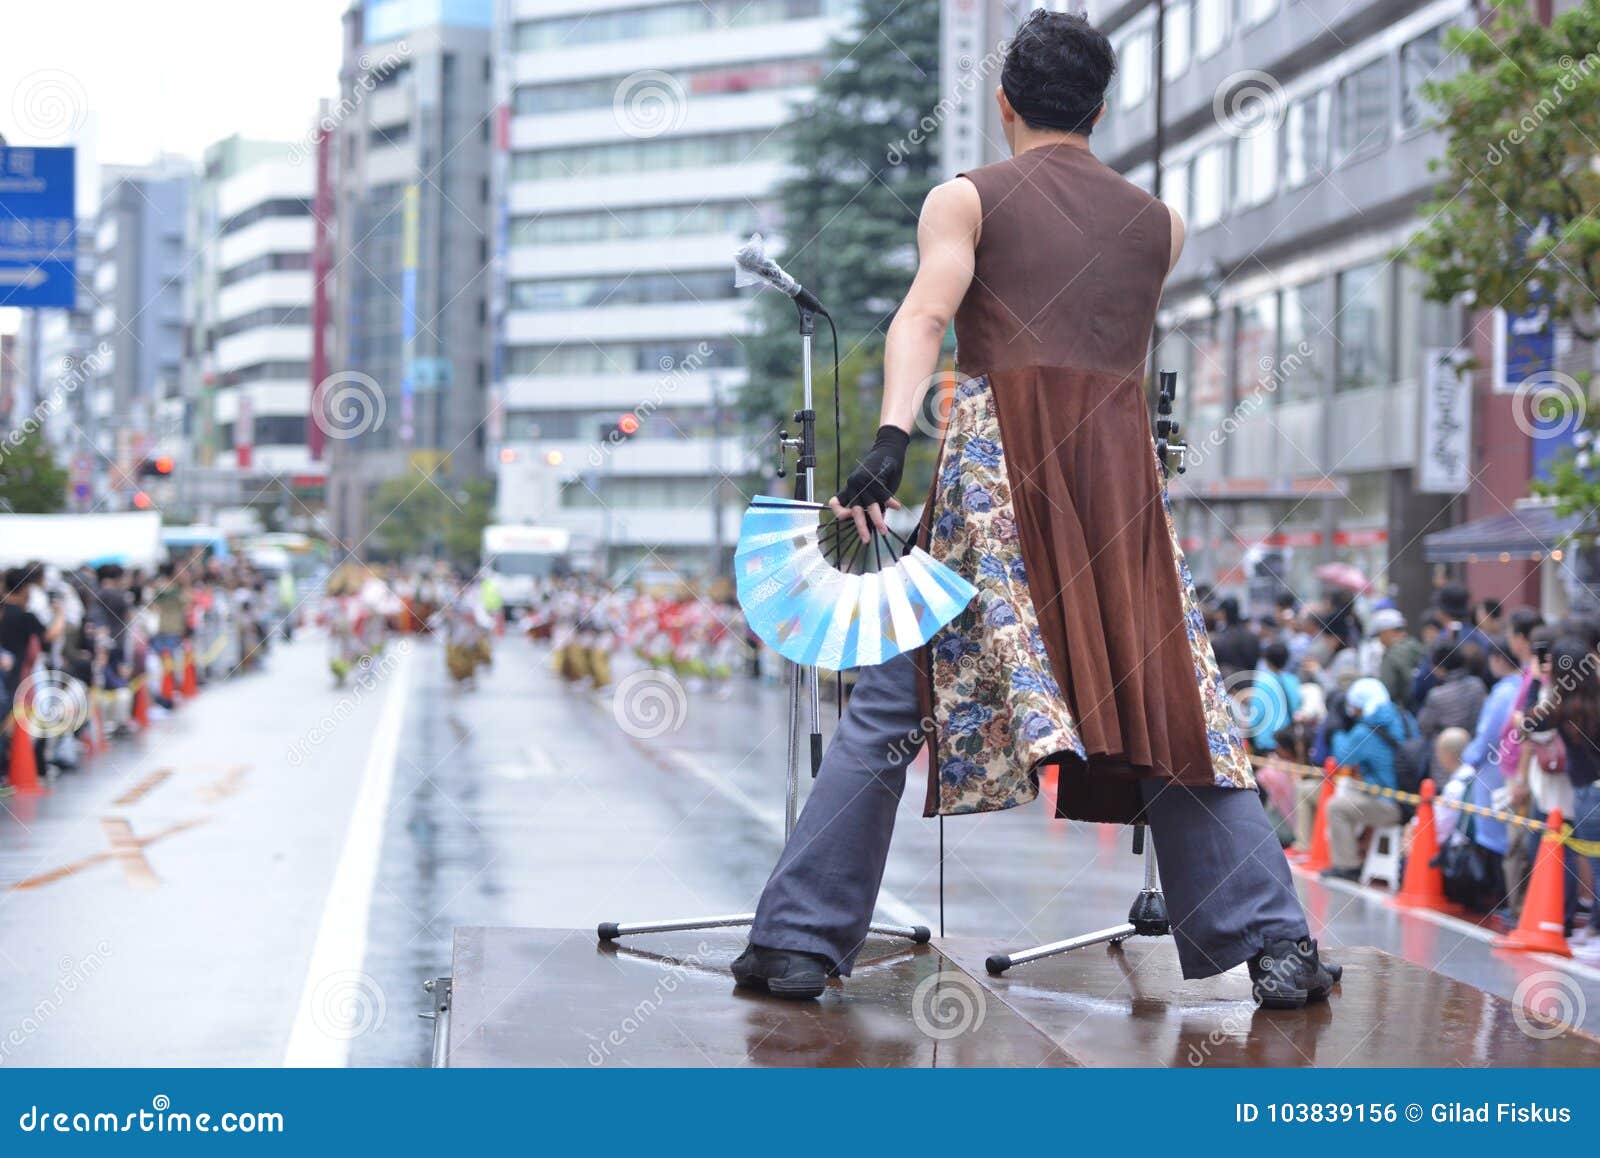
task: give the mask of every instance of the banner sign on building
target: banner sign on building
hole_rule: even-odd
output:
[[[1517,313],[1497,311],[1498,324],[1495,336],[1496,368],[1493,387],[1497,393],[1515,392],[1528,379],[1551,370],[1555,363],[1555,331],[1550,319],[1548,307],[1542,305]]]
[[[404,191],[402,226],[402,318],[401,438],[403,443],[409,445],[414,436],[415,401],[415,352],[417,297],[417,271],[419,252],[420,189],[412,183]]]
[[[32,148],[0,146],[0,307],[73,309],[76,304],[75,268],[77,252],[75,194],[75,149],[71,147]]]
[[[1464,352],[1451,348],[1430,348],[1425,353],[1425,359],[1419,430],[1419,447],[1416,487],[1420,493],[1457,494],[1466,490],[1470,482],[1471,438],[1471,377],[1463,368]]]

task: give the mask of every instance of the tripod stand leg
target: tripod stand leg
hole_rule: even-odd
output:
[[[1123,924],[1009,954],[1001,953],[990,956],[985,962],[988,973],[998,976],[1014,966],[1102,943],[1116,945],[1132,936],[1162,936],[1170,933],[1166,904],[1160,889],[1154,845],[1143,825],[1135,825],[1132,850],[1143,857],[1143,886],[1130,909],[1128,920]]]
[[[635,934],[660,933],[715,928],[730,928],[750,925],[754,920],[754,913],[735,914],[650,922],[623,923],[613,922],[602,923],[596,928],[599,940],[609,942],[621,936]]]

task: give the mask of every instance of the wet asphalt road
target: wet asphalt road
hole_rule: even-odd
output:
[[[473,924],[569,928],[588,939],[596,922],[735,912],[750,909],[781,843],[785,694],[742,680],[724,701],[645,680],[606,695],[565,687],[550,674],[547,653],[517,639],[500,643],[494,669],[471,691],[449,686],[439,648],[429,640],[398,643],[353,687],[332,687],[323,640],[305,637],[270,654],[263,671],[214,686],[139,739],[120,742],[36,800],[9,800],[0,827],[0,1065],[427,1065],[430,1050],[423,979],[449,973],[452,928]],[[1051,821],[1043,805],[945,823],[945,929],[1018,948],[1121,921],[1141,871],[1115,830]],[[1507,997],[1551,959],[1490,953],[1485,938],[1458,923],[1402,913],[1354,890],[1301,880],[1315,934],[1327,945],[1374,945]],[[879,916],[939,925],[938,823],[920,819],[920,767],[906,795]],[[1586,1004],[1584,1027],[1600,1032],[1600,971],[1570,964],[1564,973]]]

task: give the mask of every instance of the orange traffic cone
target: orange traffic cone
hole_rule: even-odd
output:
[[[104,752],[109,746],[105,732],[104,719],[100,704],[100,696],[98,690],[92,688],[88,690],[90,712],[86,734],[87,738],[85,746],[90,753]]]
[[[1563,846],[1560,835],[1563,825],[1560,809],[1552,809],[1546,819],[1546,830],[1542,835],[1517,927],[1508,935],[1493,939],[1492,947],[1549,953],[1566,957],[1573,955],[1565,937],[1565,867]]]
[[[135,684],[134,697],[131,713],[133,720],[139,727],[141,731],[148,729],[150,721],[149,714],[149,700],[147,688],[147,680],[146,676],[139,676]]]
[[[1327,808],[1335,790],[1337,766],[1331,756],[1326,762],[1324,779],[1316,808],[1310,852],[1300,866],[1310,872],[1319,872],[1332,866],[1327,823]]]
[[[176,704],[177,691],[173,675],[173,662],[171,653],[163,653],[161,660],[162,675],[161,682],[161,698],[168,704]]]
[[[1442,870],[1438,865],[1439,846],[1433,802],[1437,790],[1431,779],[1424,779],[1420,787],[1421,803],[1417,806],[1415,827],[1404,870],[1400,889],[1391,902],[1397,906],[1411,908],[1427,908],[1442,911],[1454,910],[1446,895]]]
[[[9,774],[9,783],[18,796],[43,795],[46,791],[40,780],[34,746],[34,738],[23,724],[23,712],[20,707],[12,714],[12,727]]]
[[[185,699],[192,699],[198,695],[198,683],[196,665],[192,647],[185,649],[185,660],[182,684],[182,693]]]

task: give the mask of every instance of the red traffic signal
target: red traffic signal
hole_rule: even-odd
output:
[[[626,437],[630,437],[638,432],[642,424],[636,414],[630,412],[620,416],[617,422],[617,428],[619,433]]]

